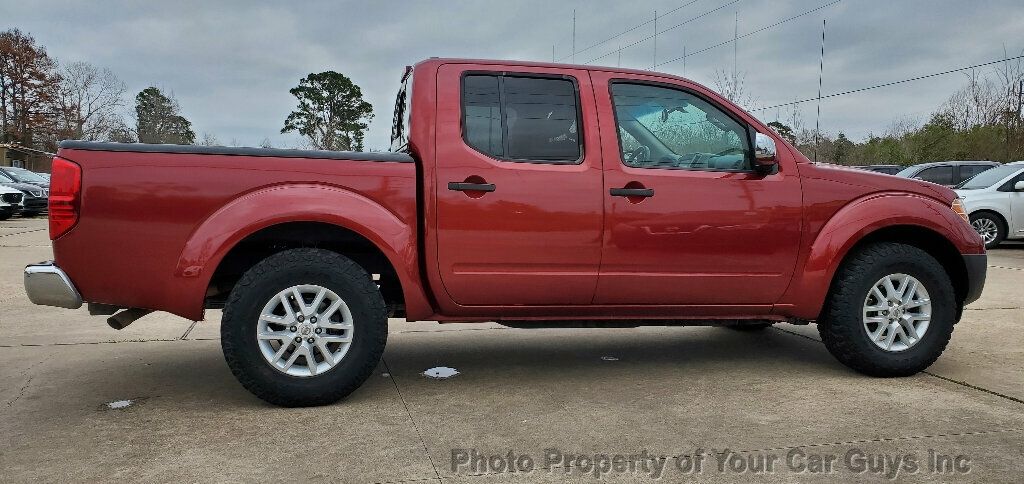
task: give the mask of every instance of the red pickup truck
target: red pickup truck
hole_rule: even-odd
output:
[[[816,323],[826,347],[843,363],[868,376],[909,376],[929,366],[943,351],[965,304],[979,298],[986,272],[986,251],[951,189],[930,183],[813,163],[746,111],[699,84],[668,74],[601,67],[483,60],[429,59],[406,70],[396,102],[391,153],[364,153],[80,142],[65,141],[53,163],[49,227],[56,261],[27,266],[24,285],[34,303],[103,313],[118,330],[150,311],[165,311],[199,321],[207,308],[223,308],[222,345],[229,367],[246,388],[269,402],[290,407],[331,403],[355,390],[377,366],[387,339],[388,317],[443,321],[494,321],[516,327],[613,326],[715,324],[756,330],[777,322]]]

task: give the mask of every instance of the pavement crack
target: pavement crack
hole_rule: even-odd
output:
[[[954,384],[993,395],[1019,404],[1024,404],[1024,400],[992,390],[971,384],[965,381],[956,380],[933,373],[923,369],[920,373]],[[801,334],[790,331],[780,328],[772,328],[779,331],[820,343],[822,342],[817,339]]]
[[[416,432],[426,456],[435,474],[438,481],[442,481],[439,471],[433,460],[422,433],[397,383],[394,372],[390,368],[385,359],[382,356],[381,361],[387,371],[399,397]]]
[[[31,370],[43,362],[44,361],[38,361],[30,366],[22,372],[22,376],[28,376],[28,377],[24,384],[13,398],[5,404],[8,408],[12,406],[21,398],[22,398],[34,379],[34,376],[28,375]]]
[[[920,372],[933,377],[942,380],[962,386],[987,393],[999,397],[1021,404],[1024,404],[1024,400],[1008,395],[971,384],[965,381],[956,380],[933,373],[925,370],[925,371]]]
[[[198,321],[193,321],[191,324],[182,335],[179,339],[181,340],[185,340],[195,327],[197,325]]]

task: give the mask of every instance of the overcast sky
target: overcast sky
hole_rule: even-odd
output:
[[[582,63],[611,52],[593,64],[618,65],[618,47],[636,42],[654,33],[653,21],[597,47],[587,48],[658,15],[659,32],[715,9],[711,13],[657,36],[657,63],[689,53],[732,39],[737,11],[740,36],[828,3],[834,0],[763,0],[553,1],[337,1],[263,2],[231,0],[149,2],[0,0],[0,29],[16,27],[31,33],[58,61],[86,61],[112,70],[129,86],[128,98],[151,84],[174,93],[197,133],[210,132],[225,144],[255,145],[267,136],[275,146],[294,147],[299,137],[278,134],[296,100],[287,92],[307,73],[334,70],[346,74],[361,87],[376,114],[367,138],[367,147],[387,149],[394,95],[403,67],[431,56],[551,61],[553,44],[556,58],[571,61],[573,37],[572,14],[576,8],[575,62]],[[738,41],[736,60],[752,96],[763,106],[816,96],[822,19],[828,19],[823,92],[828,94],[994,60],[1024,52],[1024,4],[1019,0],[846,0]],[[965,81],[963,75],[956,74],[824,101],[821,110],[821,129],[859,139],[885,130],[894,119],[909,116],[925,118]],[[685,76],[711,86],[717,69],[733,69],[732,43],[687,57]],[[648,40],[622,50],[621,66],[648,69],[655,61],[654,41]],[[804,124],[814,127],[815,105],[801,105]],[[683,75],[683,62],[678,61],[659,66],[656,70]],[[765,121],[775,120],[777,112],[757,112]]]

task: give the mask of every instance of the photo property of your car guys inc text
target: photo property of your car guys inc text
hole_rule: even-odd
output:
[[[882,5],[868,0],[681,0],[558,2],[316,0],[294,4],[237,1],[148,3],[0,0],[0,339],[0,482],[339,482],[366,483],[866,481],[1015,482],[1024,470],[1024,45],[1024,20],[1015,1],[911,0]]]

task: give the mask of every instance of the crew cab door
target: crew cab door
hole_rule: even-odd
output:
[[[437,267],[445,291],[458,305],[565,305],[590,303],[597,280],[602,235],[601,154],[593,95],[587,71],[514,66],[447,64],[438,69],[435,178]]]
[[[719,305],[766,305],[778,301],[793,276],[801,235],[801,187],[794,160],[785,148],[779,150],[780,165],[776,173],[764,174],[752,170],[752,129],[744,118],[720,105],[717,97],[701,87],[659,77],[592,72],[601,120],[601,137],[605,154],[604,187],[605,224],[602,263],[594,302],[598,304]]]

